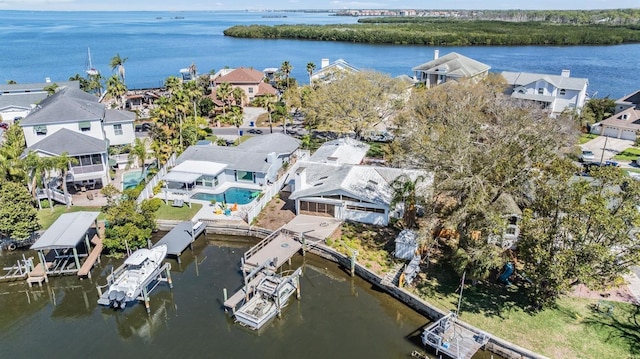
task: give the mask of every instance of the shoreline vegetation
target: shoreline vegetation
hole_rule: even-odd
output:
[[[514,46],[537,45],[567,46],[574,45],[612,45],[630,43],[640,43],[640,10],[633,9],[607,11],[551,11],[545,12],[507,11],[501,16],[499,11],[492,11],[488,16],[464,17],[413,17],[409,16],[373,17],[359,19],[357,24],[303,25],[237,25],[224,30],[224,36],[243,38],[286,39],[351,42],[356,43],[443,46]]]

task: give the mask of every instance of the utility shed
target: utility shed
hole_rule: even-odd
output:
[[[92,212],[83,211],[77,212],[62,214],[53,224],[30,248],[37,251],[40,262],[30,274],[30,282],[40,282],[47,279],[48,275],[62,275],[66,274],[77,273],[81,267],[80,258],[85,258],[91,250],[90,237],[97,234],[97,218],[100,212]]]
[[[396,258],[404,259],[409,260],[413,259],[416,252],[418,248],[418,240],[416,232],[409,229],[405,229],[401,231],[395,240],[395,254]]]

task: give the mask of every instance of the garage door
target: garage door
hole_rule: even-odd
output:
[[[608,137],[613,137],[617,138],[618,136],[618,129],[616,128],[608,127],[604,127],[604,135]]]
[[[626,140],[630,140],[635,141],[636,139],[636,132],[632,130],[624,130],[623,129],[621,138]]]
[[[305,201],[300,201],[300,214],[321,215],[325,215],[335,217],[335,205],[330,204],[320,203]]]

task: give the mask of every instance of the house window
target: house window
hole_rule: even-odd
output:
[[[114,124],[114,131],[115,135],[123,135],[123,133],[122,124]]]
[[[206,187],[210,187],[212,188],[218,185],[218,178],[213,176],[205,175],[202,176],[195,181],[196,185]]]
[[[380,208],[375,208],[360,206],[347,205],[347,209],[350,210],[365,212],[381,213],[385,213],[385,210]]]
[[[538,88],[538,94],[542,95],[544,93],[544,89],[542,88]]]
[[[236,173],[236,177],[238,181],[249,181],[253,182],[254,180],[254,173],[252,172],[242,171],[238,170]]]
[[[559,93],[562,97],[563,96],[566,94],[566,89],[560,89]]]
[[[45,125],[41,125],[39,126],[34,126],[34,131],[36,134],[37,135],[46,135],[47,133],[47,128]]]
[[[79,127],[80,131],[85,132],[87,132],[91,130],[91,123],[88,121],[84,121],[86,122],[81,122],[79,123]]]
[[[253,87],[249,87],[248,89],[248,93],[251,94],[255,93],[254,92],[254,91]]]

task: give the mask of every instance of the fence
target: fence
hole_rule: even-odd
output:
[[[156,185],[160,182],[162,177],[167,174],[168,170],[175,165],[176,155],[174,152],[169,158],[165,164],[159,169],[158,173],[146,184],[144,188],[140,193],[137,199],[137,203],[139,204],[146,199],[152,198],[154,195],[153,190]]]

